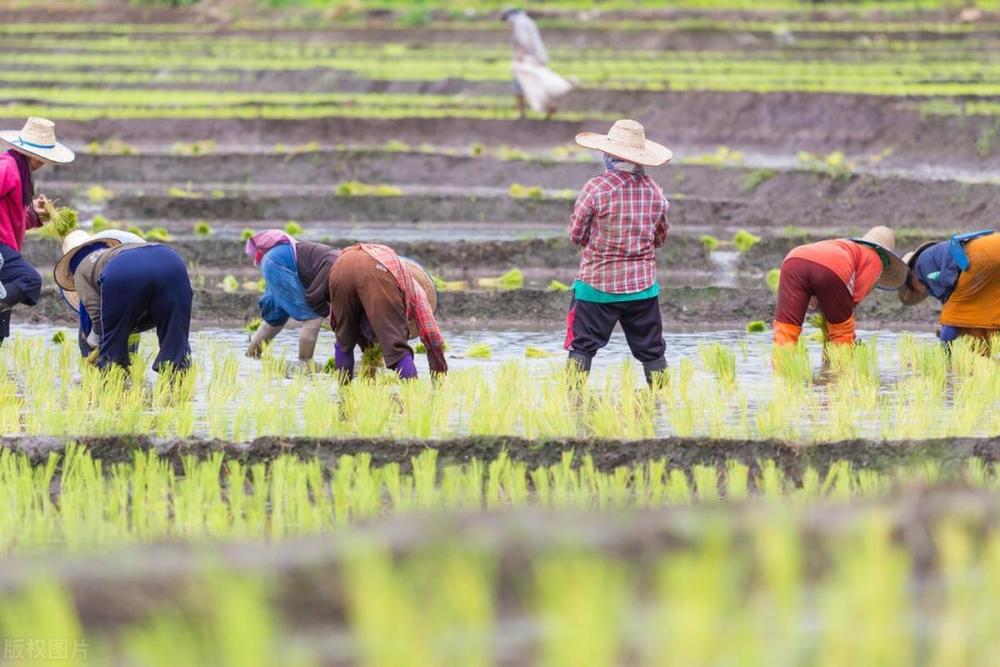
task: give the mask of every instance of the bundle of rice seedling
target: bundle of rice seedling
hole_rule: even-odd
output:
[[[39,235],[61,241],[71,232],[78,228],[78,212],[70,207],[56,207],[49,199],[43,199],[43,207],[48,221],[36,231]]]

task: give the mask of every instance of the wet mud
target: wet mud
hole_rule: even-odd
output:
[[[202,439],[161,439],[129,436],[73,438],[95,457],[108,463],[131,462],[136,453],[152,449],[182,472],[182,460],[190,455],[203,459],[221,452],[225,458],[250,463],[267,462],[285,454],[305,459],[319,459],[332,466],[343,455],[370,454],[374,466],[396,463],[409,470],[412,459],[429,448],[437,449],[439,465],[467,463],[472,460],[491,461],[505,452],[512,460],[525,463],[530,468],[560,464],[564,452],[573,452],[577,463],[588,455],[602,471],[663,459],[669,468],[689,470],[694,466],[716,466],[722,470],[727,461],[739,461],[758,474],[762,461],[772,461],[792,480],[799,482],[805,470],[811,467],[824,474],[834,462],[848,461],[854,468],[881,471],[932,461],[944,472],[958,472],[974,457],[988,464],[1000,462],[1000,438],[958,438],[892,441],[854,440],[813,444],[775,441],[714,440],[703,438],[666,438],[630,441],[585,439],[531,440],[514,437],[469,437],[441,440],[259,438],[246,444]],[[26,437],[0,438],[0,446],[29,456],[35,465],[45,462],[51,453],[61,453],[69,439],[63,437]]]

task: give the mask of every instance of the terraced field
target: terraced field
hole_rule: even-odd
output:
[[[1000,4],[989,0],[961,8],[929,1],[802,4],[794,0],[601,3],[598,10],[559,0],[536,12],[555,70],[577,82],[553,120],[518,116],[511,90],[509,31],[490,2],[378,2],[275,9],[206,2],[179,9],[0,1],[0,127],[19,127],[29,114],[50,117],[79,156],[73,164],[40,172],[38,190],[79,211],[83,228],[121,227],[167,242],[186,258],[195,288],[195,372],[182,377],[97,372],[78,361],[74,319],[50,279],[60,244],[42,234],[29,234],[23,254],[47,279],[40,305],[14,312],[17,338],[0,348],[0,548],[0,622],[5,664],[240,665],[824,665],[990,665],[1000,646],[998,498],[1000,366],[959,345],[947,356],[933,337],[937,306],[902,307],[894,294],[875,294],[857,311],[865,345],[831,356],[813,342],[791,355],[772,357],[768,333],[746,329],[774,315],[773,271],[793,245],[890,225],[902,251],[956,232],[995,227],[1000,196]],[[427,266],[440,281],[440,318],[450,345],[448,379],[399,384],[383,376],[340,389],[331,375],[293,372],[294,334],[284,333],[260,362],[241,357],[260,294],[260,275],[242,252],[246,234],[273,226],[341,247],[362,240],[388,243]],[[565,235],[576,192],[603,165],[572,138],[632,117],[676,153],[670,166],[652,171],[670,200],[670,237],[658,261],[670,370],[658,386],[645,389],[619,333],[599,356],[593,378],[583,386],[563,374],[562,329],[579,253]],[[501,290],[496,278],[516,268],[524,282]],[[318,360],[332,355],[332,334],[322,332]],[[156,338],[145,337],[138,354],[150,357]]]

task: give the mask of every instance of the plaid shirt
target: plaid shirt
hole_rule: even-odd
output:
[[[570,221],[569,234],[572,242],[583,247],[578,279],[601,291],[616,294],[629,294],[647,289],[657,281],[655,249],[663,245],[668,235],[667,213],[669,205],[660,187],[646,174],[609,170],[587,182],[578,197]]]
[[[359,247],[387,270],[393,276],[403,293],[406,318],[416,323],[421,340],[428,349],[443,350],[444,340],[426,295],[403,264],[396,252],[385,245],[361,243]]]

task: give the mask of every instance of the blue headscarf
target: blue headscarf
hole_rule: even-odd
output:
[[[950,241],[943,241],[930,246],[921,252],[915,261],[913,269],[919,280],[927,289],[930,294],[943,303],[947,301],[956,286],[961,272],[950,250]]]
[[[321,316],[310,308],[306,300],[305,290],[299,277],[293,247],[286,242],[272,247],[261,259],[260,267],[267,286],[259,302],[262,319],[273,326],[282,326],[289,317],[301,321],[311,320]]]

